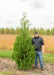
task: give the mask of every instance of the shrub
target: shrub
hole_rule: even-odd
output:
[[[13,49],[13,59],[14,59],[16,63],[18,68],[21,69],[26,69],[24,70],[29,69],[30,69],[34,63],[35,59],[35,45],[32,45],[32,37],[30,37],[29,28],[29,24],[30,26],[28,19],[27,21],[26,17],[24,13],[23,17],[20,22],[21,24],[20,33],[19,31],[19,36],[16,37]]]

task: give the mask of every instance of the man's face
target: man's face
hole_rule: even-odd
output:
[[[38,34],[34,34],[35,37],[38,37],[40,35]]]

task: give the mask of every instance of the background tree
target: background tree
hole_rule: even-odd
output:
[[[45,33],[44,29],[42,28],[39,29],[39,34],[42,35],[46,34]]]
[[[33,28],[33,34],[38,30],[35,28]]]
[[[46,35],[50,35],[51,33],[50,29],[46,29],[45,33]]]
[[[51,35],[54,35],[54,26],[51,30]]]
[[[16,63],[18,68],[21,69],[30,69],[34,63],[35,59],[35,45],[32,45],[32,37],[30,37],[29,28],[29,24],[30,26],[29,22],[30,21],[26,19],[26,15],[24,14],[23,13],[23,17],[20,21],[21,27],[19,32],[19,36],[16,37],[13,49],[13,59],[14,59]]]
[[[9,34],[10,29],[6,27],[5,32],[4,30],[5,34]]]
[[[15,34],[19,34],[19,29],[21,29],[17,27],[15,31]]]
[[[4,34],[5,33],[5,29],[4,28],[0,28],[0,34]]]
[[[10,28],[9,34],[15,34],[15,30],[12,28]]]

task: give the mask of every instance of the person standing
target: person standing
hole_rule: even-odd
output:
[[[35,67],[38,68],[38,57],[39,59],[41,69],[41,71],[44,71],[43,64],[43,58],[42,53],[44,53],[44,42],[42,37],[40,37],[38,32],[35,32],[34,37],[32,39],[32,45],[35,44],[36,48],[35,47],[36,54],[35,63]]]

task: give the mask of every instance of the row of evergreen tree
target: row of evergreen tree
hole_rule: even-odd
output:
[[[40,35],[54,35],[54,27],[50,29],[38,28],[32,28],[31,27],[30,32],[33,36],[34,32],[38,31]],[[0,34],[19,34],[19,32],[20,28],[15,28],[17,29],[11,28],[0,28]]]

